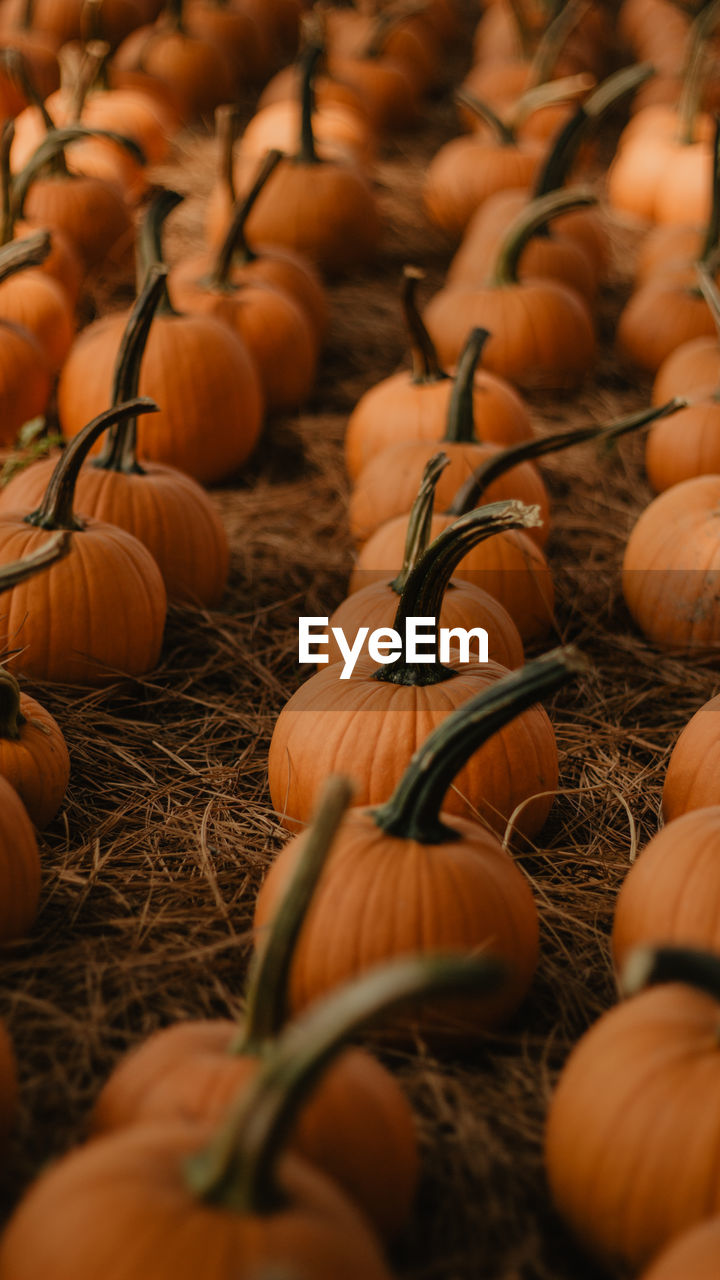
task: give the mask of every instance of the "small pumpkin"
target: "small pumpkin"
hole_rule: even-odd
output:
[[[33,580],[14,586],[3,603],[2,645],[19,648],[7,665],[33,678],[91,685],[104,685],[122,675],[143,675],[155,666],[160,654],[166,610],[166,595],[159,569],[149,552],[139,541],[117,527],[76,517],[73,507],[75,479],[88,448],[102,431],[124,417],[155,410],[153,401],[138,399],[100,415],[67,447],[56,466],[40,507],[31,513],[5,513],[0,519],[0,565],[41,547],[47,529],[70,532],[70,550],[63,560],[51,566],[39,590]]]
[[[31,332],[7,320],[0,320],[0,444],[14,444],[16,435],[24,424],[46,411],[53,382],[45,351]],[[19,241],[12,241],[0,248],[0,281],[9,280],[14,273],[39,264],[47,257],[50,247],[50,236],[45,232],[37,232]]]
[[[677,1236],[666,1249],[656,1256],[648,1268],[642,1272],[641,1280],[689,1280],[714,1280],[717,1269],[717,1261],[720,1250],[720,1216],[716,1216]]]
[[[448,958],[400,962],[364,979],[352,992],[337,993],[301,1022],[268,1059],[217,1135],[198,1125],[147,1125],[93,1142],[54,1165],[32,1187],[13,1216],[0,1245],[0,1278],[22,1280],[42,1274],[53,1280],[72,1274],[80,1280],[114,1271],[118,1280],[184,1280],[202,1274],[205,1280],[252,1280],[263,1273],[299,1270],[323,1280],[390,1280],[390,1275],[367,1221],[333,1183],[304,1161],[283,1154],[286,1134],[304,1098],[346,1040],[371,1018],[404,1001],[416,1000],[425,990],[476,992],[496,985],[500,967],[489,958]]]
[[[122,1059],[102,1089],[92,1114],[91,1133],[94,1138],[132,1125],[189,1120],[220,1124],[231,1103],[253,1078],[279,1038],[287,1021],[287,978],[295,944],[350,794],[350,788],[341,778],[329,779],[301,858],[273,924],[262,942],[246,988],[244,1017],[239,1025],[229,1020],[180,1022],[156,1032]],[[340,1056],[300,1112],[291,1139],[292,1149],[331,1177],[365,1213],[382,1235],[392,1237],[407,1223],[420,1166],[414,1120],[405,1096],[393,1077],[370,1053],[353,1048]]]
[[[493,834],[475,821],[456,817],[447,803],[454,775],[465,773],[472,752],[478,762],[493,744],[493,736],[513,716],[521,716],[511,728],[517,728],[536,699],[546,695],[579,670],[578,659],[569,652],[545,656],[508,675],[458,709],[429,735],[397,780],[392,796],[370,808],[351,808],[340,828],[293,954],[289,990],[290,1008],[304,1009],[338,984],[392,957],[419,950],[488,951],[507,962],[507,978],[491,1001],[451,1006],[448,1002],[426,1009],[422,1025],[423,1034],[442,1044],[471,1044],[512,1014],[526,994],[536,966],[538,950],[538,917],[528,882]],[[308,836],[300,835],[282,849],[263,883],[256,903],[255,924],[261,929],[271,921]],[[386,718],[388,736],[398,743],[400,730],[396,713]],[[407,1035],[407,1028],[397,1024],[385,1033],[396,1041]]]
[[[0,1144],[4,1144],[13,1123],[18,1103],[18,1089],[17,1064],[11,1038],[4,1024],[0,1021]]]
[[[507,228],[485,286],[448,286],[436,294],[425,310],[425,321],[443,363],[456,361],[471,326],[485,326],[491,334],[485,353],[486,368],[524,387],[567,388],[578,385],[591,368],[595,358],[595,339],[592,319],[585,301],[571,287],[549,279],[518,280],[518,264],[527,240],[558,213],[595,203],[595,197],[588,193],[570,190],[555,192],[531,202]]]
[[[21,691],[17,681],[10,672],[0,668],[0,775],[8,781],[18,793],[33,824],[41,831],[55,817],[63,801],[70,775],[70,758],[62,733],[55,719],[38,701]]]
[[[166,289],[156,312],[144,356],[139,388],[161,404],[156,431],[138,430],[138,454],[144,459],[177,467],[204,484],[214,484],[233,474],[250,457],[260,435],[264,404],[258,373],[243,341],[218,319],[177,312]],[[128,319],[128,312],[115,312],[92,323],[80,334],[62,370],[58,388],[58,412],[66,436],[73,437],[93,414],[100,412],[110,400],[115,359]],[[148,208],[140,233],[140,254],[143,279],[152,263],[162,262],[161,228],[164,220],[182,197],[160,188]]]
[[[213,40],[189,30],[184,23],[183,0],[166,0],[165,8],[155,23],[138,26],[128,34],[115,53],[114,62],[119,71],[141,71],[167,84],[187,121],[211,113],[215,107],[233,98],[233,86],[229,67],[224,54]]]
[[[691,811],[720,803],[720,695],[716,695],[698,709],[680,734],[670,756],[663,789],[662,806],[664,818],[668,823]]]
[[[0,776],[0,944],[26,936],[35,921],[39,904],[41,881],[41,866],[34,827],[21,799],[11,782]]]
[[[655,950],[639,949],[628,959],[623,982],[625,992],[634,995],[602,1016],[579,1041],[566,1062],[550,1104],[546,1133],[546,1165],[554,1204],[586,1248],[612,1266],[638,1271],[676,1236],[720,1209],[720,1188],[716,1174],[716,1154],[720,1137],[720,1063],[717,1050],[717,1029],[720,1018],[720,957],[659,946]]]
[[[406,266],[403,271],[402,308],[411,351],[412,368],[387,377],[363,394],[353,410],[347,424],[344,446],[346,467],[352,483],[356,482],[365,466],[387,447],[406,441],[440,442],[447,427],[449,404],[453,389],[453,378],[441,365],[433,342],[423,322],[417,307],[417,285],[425,277],[419,268]],[[482,367],[475,372],[473,386],[473,405],[477,421],[481,423],[485,441],[500,444],[512,444],[531,438],[533,434],[529,410],[516,390],[506,381]],[[468,339],[469,327],[463,339]]]
[[[130,417],[110,428],[106,445],[99,457],[80,469],[75,488],[76,503],[85,516],[123,528],[146,546],[159,566],[170,602],[218,605],[226,586],[229,568],[229,547],[224,525],[210,495],[190,476],[176,468],[137,458],[137,422]],[[117,352],[111,400],[114,406],[129,401],[137,395],[142,360],[155,309],[164,291],[165,267],[152,267],[130,315]],[[39,505],[56,462],[47,458],[20,471],[0,492],[0,513]]]

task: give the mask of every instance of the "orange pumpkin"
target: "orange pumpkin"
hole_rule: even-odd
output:
[[[586,1247],[610,1265],[636,1271],[647,1264],[668,1242],[700,1220],[720,1210],[720,1188],[716,1174],[716,1155],[720,1138],[720,1066],[717,1050],[717,1029],[720,1016],[720,959],[666,948],[642,957],[630,990],[638,990],[640,975],[660,983],[608,1011],[582,1038],[567,1060],[550,1104],[546,1135],[546,1165],[556,1208]]]
[[[149,335],[139,387],[162,406],[155,431],[138,428],[138,453],[143,459],[175,466],[205,484],[216,483],[235,472],[246,461],[256,445],[262,425],[263,399],[257,371],[242,340],[218,319],[176,312],[166,291]],[[128,319],[128,312],[116,312],[92,323],[80,334],[61,373],[58,389],[58,410],[64,433],[71,438],[81,429],[87,419],[110,402],[114,362]],[[161,224],[181,197],[160,189],[149,207],[141,235],[144,272],[151,262],[162,262]]]
[[[0,444],[13,444],[20,428],[27,422],[44,413],[50,396],[52,380],[45,352],[31,332],[7,320],[1,320],[0,325]],[[13,241],[0,247],[0,282],[9,281],[12,275],[42,262],[47,256],[50,246],[50,238],[46,232],[38,232],[20,241]]]
[[[13,785],[4,778],[0,776],[0,943],[24,937],[32,926],[38,911],[41,880],[41,867],[34,827],[20,798]]]
[[[0,518],[0,563],[5,564],[42,545],[45,529],[70,530],[70,550],[63,560],[52,566],[38,588],[33,580],[15,586],[6,594],[1,641],[5,648],[22,648],[7,663],[13,670],[41,679],[92,685],[104,685],[123,674],[142,675],[156,665],[160,653],[166,610],[166,595],[160,572],[148,551],[134,538],[114,526],[79,519],[72,510],[76,475],[92,441],[114,422],[155,408],[153,402],[138,399],[102,414],[62,453],[40,507],[32,513],[7,513]]]
[[[70,758],[61,730],[52,715],[33,698],[22,692],[14,676],[0,667],[0,775],[10,783],[19,795],[34,826],[41,830],[54,818],[62,803],[70,775]]]
[[[577,385],[591,369],[595,358],[595,340],[592,320],[585,301],[573,290],[557,281],[537,278],[523,282],[518,280],[518,264],[523,248],[532,235],[560,212],[594,203],[594,198],[585,192],[555,192],[531,202],[507,230],[484,288],[449,286],[437,293],[426,308],[425,320],[442,362],[456,361],[470,327],[477,325],[487,328],[491,335],[486,348],[485,362],[488,369],[517,383],[522,387],[567,388]]]
[[[454,775],[468,772],[466,762],[473,751],[478,762],[497,739],[491,737],[511,716],[523,713],[510,730],[516,729],[529,713],[523,710],[571,676],[574,660],[569,653],[542,658],[499,681],[459,709],[427,738],[407,768],[399,772],[393,795],[381,806],[350,810],[340,828],[293,954],[289,990],[290,1008],[303,1009],[338,984],[394,956],[417,950],[489,951],[508,963],[507,978],[491,1001],[436,1004],[425,1009],[422,1032],[437,1041],[467,1045],[512,1014],[526,994],[537,962],[538,934],[537,914],[527,881],[495,837],[475,821],[457,818],[445,801]],[[303,834],[286,845],[272,865],[257,898],[255,922],[260,929],[271,921],[307,838]],[[388,735],[397,747],[401,732],[397,713],[386,717]],[[386,1036],[400,1040],[408,1029],[397,1022],[386,1028]]]
[[[662,804],[665,821],[671,822],[690,811],[720,804],[720,786],[717,781],[720,756],[720,694],[701,706],[686,725],[675,744],[669,760],[663,791]]]
[[[402,306],[412,354],[412,370],[391,375],[364,393],[350,415],[345,434],[345,464],[352,482],[357,481],[363,468],[387,447],[406,441],[427,441],[434,445],[443,440],[454,382],[440,364],[434,344],[423,323],[416,305],[417,284],[424,276],[416,267],[405,267],[403,275]],[[493,443],[510,444],[531,438],[533,433],[529,412],[520,396],[508,382],[481,367],[474,375],[473,406],[476,421],[482,424],[483,440]]]
[[[122,1060],[101,1091],[92,1115],[91,1132],[94,1137],[132,1125],[188,1120],[220,1124],[231,1103],[251,1081],[281,1035],[287,1019],[287,977],[293,949],[351,791],[343,780],[336,778],[328,782],[302,857],[248,981],[242,1025],[226,1020],[177,1023],[155,1033]],[[392,1075],[370,1054],[355,1048],[341,1055],[300,1112],[291,1141],[292,1149],[327,1174],[362,1208],[382,1235],[393,1236],[404,1226],[409,1214],[419,1171],[414,1121],[408,1102]]]
[[[177,468],[137,459],[136,421],[128,418],[110,429],[106,447],[94,462],[81,468],[75,488],[77,506],[84,516],[123,528],[145,545],[160,568],[169,601],[217,606],[225,590],[229,568],[229,546],[224,526],[212,499],[198,483]],[[155,308],[164,288],[165,268],[153,267],[130,315],[118,352],[113,378],[112,402],[116,405],[136,397],[143,353]],[[55,464],[50,457],[21,470],[0,493],[0,512],[37,507],[41,500]]]
[[[13,1122],[17,1106],[18,1098],[17,1064],[11,1039],[4,1024],[0,1021],[0,1143],[4,1144]]]
[[[720,1252],[720,1216],[713,1218],[674,1238],[670,1245],[659,1254],[642,1274],[641,1280],[689,1280],[715,1280],[718,1256]]]
[[[135,27],[116,51],[114,62],[119,71],[142,71],[168,85],[186,120],[190,120],[212,112],[215,107],[233,98],[233,83],[226,57],[214,41],[185,27],[183,20],[183,0],[167,0],[166,7],[155,23]]]

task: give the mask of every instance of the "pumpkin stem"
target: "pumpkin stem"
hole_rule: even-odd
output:
[[[682,87],[677,108],[677,113],[679,129],[678,140],[682,145],[691,145],[695,139],[695,125],[700,105],[708,65],[707,54],[707,43],[714,30],[720,16],[720,0],[711,0],[698,12],[691,25],[687,47],[688,51]]]
[[[497,143],[502,146],[515,146],[517,141],[515,128],[511,125],[504,122],[488,103],[478,97],[467,89],[461,87],[455,91],[454,97],[457,104],[465,107],[489,126]]]
[[[485,506],[469,513],[440,533],[430,544],[409,573],[401,593],[392,628],[404,638],[408,618],[425,618],[433,631],[422,644],[427,656],[421,661],[408,659],[404,648],[398,659],[380,667],[372,677],[382,682],[410,685],[433,685],[454,677],[458,672],[438,662],[437,641],[442,601],[453,573],[461,560],[475,545],[497,533],[520,528],[536,527],[541,523],[538,506],[529,507],[517,500],[507,500]]]
[[[417,304],[417,287],[419,282],[425,279],[425,273],[420,269],[410,264],[403,267],[403,282],[401,300],[405,325],[410,341],[412,364],[412,373],[411,380],[414,385],[430,384],[447,379],[449,376],[441,367],[435,346],[421,317]]]
[[[218,146],[219,164],[219,170],[218,174],[221,186],[225,187],[231,207],[235,205],[237,198],[235,184],[233,161],[234,145],[238,135],[240,120],[240,112],[236,105],[224,104],[216,109],[215,114],[216,138]]]
[[[558,11],[544,32],[531,63],[528,80],[530,86],[540,85],[550,80],[557,60],[569,36],[592,6],[590,0],[567,0]]]
[[[716,113],[714,119],[715,124],[712,148],[712,190],[710,214],[707,223],[703,245],[699,258],[700,262],[710,267],[713,260],[718,250],[718,243],[720,239],[720,116]]]
[[[341,986],[295,1019],[274,1043],[261,1068],[244,1091],[226,1126],[209,1145],[185,1162],[185,1178],[191,1192],[206,1202],[238,1213],[263,1214],[275,1212],[285,1201],[276,1176],[276,1167],[300,1109],[324,1071],[353,1036],[393,1008],[444,993],[472,992],[475,996],[496,991],[507,972],[500,959],[490,955],[474,957],[436,954],[428,956],[410,956],[389,963]]]
[[[239,254],[242,262],[247,263],[254,260],[256,256],[249,248],[245,235],[245,224],[254,205],[264,186],[285,154],[280,150],[274,149],[267,152],[260,165],[253,184],[245,197],[240,201],[234,202],[232,218],[226,235],[217,255],[212,273],[208,279],[208,287],[227,292],[229,286],[230,274],[235,257]]]
[[[578,73],[571,76],[564,77],[531,87],[523,92],[512,111],[511,126],[514,132],[533,114],[544,107],[570,101],[574,98],[588,92],[595,83],[594,77],[588,73]]]
[[[19,86],[22,93],[29,104],[33,106],[40,112],[46,131],[51,132],[55,127],[54,122],[45,104],[42,96],[33,78],[27,58],[18,48],[7,47],[0,50],[0,63]],[[64,164],[64,158],[60,158],[59,165]]]
[[[135,398],[138,394],[141,366],[149,334],[157,307],[164,290],[167,268],[161,264],[156,264],[150,268],[142,290],[131,311],[119,346],[114,368],[111,396],[113,405],[119,405]],[[92,465],[98,469],[129,474],[145,474],[136,454],[137,428],[136,418],[128,418],[110,428],[102,452]]]
[[[20,687],[15,677],[7,670],[0,668],[0,739],[16,741],[20,738],[20,728],[25,722],[25,718],[20,711]]]
[[[706,264],[702,261],[696,263],[696,270],[699,282],[700,288],[709,308],[720,340],[720,293],[713,277],[710,273]]]
[[[608,424],[594,424],[544,437],[499,450],[484,461],[460,488],[448,509],[448,514],[460,516],[476,507],[487,489],[492,483],[516,465],[590,440],[604,438],[608,443],[655,421],[671,415],[679,409],[686,407],[687,401],[677,397],[658,407],[651,407],[620,418]]]
[[[157,265],[164,265],[162,234],[165,220],[185,197],[175,191],[159,187],[153,195],[140,225],[137,249],[138,294],[142,292],[143,285],[152,266]],[[173,306],[168,292],[166,280],[164,280],[160,299],[156,305],[156,312],[160,315],[175,315],[179,314]]]
[[[633,92],[654,74],[654,68],[648,62],[630,67],[623,68],[601,82],[578,108],[557,134],[535,181],[533,196],[538,198],[564,186],[581,144],[590,128],[594,128],[622,96]]]
[[[0,136],[0,194],[2,214],[2,225],[0,233],[0,238],[3,245],[11,241],[14,237],[15,223],[12,211],[12,176],[10,160],[10,154],[15,134],[14,120],[10,119],[4,122]]]
[[[299,150],[295,158],[296,163],[307,165],[321,164],[315,146],[312,119],[315,107],[314,80],[319,61],[325,51],[321,43],[310,43],[301,55],[299,67],[300,73],[300,91],[301,117]]]
[[[449,458],[442,452],[438,452],[429,459],[425,466],[420,485],[409,515],[405,543],[403,564],[399,574],[389,585],[397,594],[401,595],[409,575],[428,546],[430,535],[436,485],[442,472],[449,463]]]
[[[319,805],[307,834],[301,857],[274,918],[264,946],[256,952],[246,993],[245,1014],[242,1030],[230,1046],[230,1053],[259,1055],[266,1044],[277,1037],[287,1017],[287,984],[294,948],[314,892],[342,818],[352,798],[353,788],[348,779],[337,776],[327,780]]]
[[[0,247],[0,283],[26,268],[40,265],[49,255],[51,248],[51,237],[48,231],[38,231],[20,240],[13,240]]]
[[[25,200],[32,184],[47,166],[51,166],[53,173],[59,174],[71,181],[76,177],[65,168],[58,170],[57,163],[61,161],[64,166],[64,148],[72,142],[83,138],[94,137],[107,139],[126,150],[139,165],[146,164],[146,158],[141,148],[133,139],[112,131],[75,124],[50,131],[15,179],[14,188],[13,211],[16,218],[23,217]]]
[[[0,593],[8,590],[55,563],[69,553],[71,541],[68,531],[59,531],[37,550],[16,561],[0,566]]]
[[[490,287],[499,287],[518,283],[519,260],[526,245],[537,231],[558,215],[578,208],[589,207],[597,203],[597,197],[587,189],[575,188],[569,190],[553,191],[541,197],[531,200],[510,224],[498,248],[490,280]]]
[[[70,76],[69,86],[72,96],[71,120],[80,121],[88,94],[99,78],[111,52],[109,42],[93,39],[85,44],[80,60],[69,68]],[[71,46],[64,46],[59,55],[67,52]],[[64,71],[64,62],[60,66]]]
[[[476,327],[471,330],[458,362],[452,391],[448,407],[448,414],[443,442],[454,443],[469,443],[476,440],[474,415],[474,375],[486,343],[490,336],[489,331],[481,327]]]
[[[387,834],[427,844],[440,844],[459,839],[458,833],[440,820],[442,802],[454,778],[474,752],[514,717],[573,678],[589,669],[588,663],[573,646],[551,651],[506,676],[462,705],[435,729],[416,752],[390,799],[373,812],[374,821]]]
[[[95,418],[75,436],[63,451],[52,474],[40,507],[25,517],[25,522],[35,526],[50,529],[83,530],[84,522],[75,516],[73,509],[75,486],[80,469],[90,448],[103,431],[116,423],[139,414],[158,412],[158,407],[154,401],[146,397],[138,397],[125,404],[114,406]]]
[[[627,997],[635,995],[648,986],[669,983],[684,983],[720,1000],[720,956],[705,950],[681,946],[664,945],[655,947],[639,946],[631,950],[621,973],[619,983],[622,994]]]

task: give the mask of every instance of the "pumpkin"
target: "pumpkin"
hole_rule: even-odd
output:
[[[405,440],[389,446],[373,456],[358,476],[350,498],[349,514],[350,528],[357,541],[361,543],[386,521],[409,510],[422,475],[424,466],[440,444],[448,460],[435,492],[437,505],[445,509],[462,482],[485,461],[499,452],[497,446],[484,442],[483,411],[476,406],[483,396],[475,394],[476,367],[488,336],[486,330],[476,329],[471,332],[459,362],[450,396],[444,436],[439,441]],[[486,489],[485,496],[490,502],[512,497],[540,508],[542,522],[531,536],[537,536],[541,546],[547,539],[548,496],[540,476],[532,464],[522,463]]]
[[[145,349],[140,387],[162,406],[154,432],[139,428],[137,447],[140,458],[177,467],[204,484],[215,484],[233,473],[248,459],[257,442],[262,425],[263,397],[256,368],[242,340],[220,321],[212,317],[183,314],[174,309],[166,288]],[[82,428],[86,419],[109,403],[116,353],[128,321],[128,312],[116,312],[92,323],[80,334],[61,373],[58,389],[58,411],[64,433],[71,438]],[[140,255],[144,275],[152,262],[162,262],[161,225],[181,197],[160,188],[148,208],[141,232]]]
[[[213,606],[219,603],[226,586],[229,568],[229,546],[224,526],[212,499],[200,485],[182,471],[163,464],[137,460],[136,421],[130,417],[110,428],[105,449],[91,464],[81,467],[75,489],[77,506],[85,516],[124,528],[147,547],[160,569],[169,601]],[[112,404],[118,405],[137,396],[141,362],[154,311],[164,289],[165,269],[161,265],[152,269],[130,315],[118,352],[113,378]],[[35,507],[41,500],[55,464],[50,457],[21,470],[0,493],[0,512]]]
[[[663,647],[685,651],[716,645],[720,639],[720,615],[717,604],[718,569],[720,565],[720,475],[701,475],[675,485],[653,500],[641,515],[630,534],[623,559],[622,584],[625,600],[636,624],[650,641]]]
[[[352,992],[338,992],[286,1036],[259,1072],[215,1137],[200,1125],[145,1126],[95,1141],[51,1167],[38,1181],[19,1206],[0,1243],[0,1277],[26,1280],[41,1273],[50,1280],[101,1275],[112,1267],[118,1280],[187,1280],[200,1274],[208,1280],[249,1280],[266,1271],[302,1270],[320,1280],[391,1280],[367,1221],[330,1181],[303,1160],[282,1154],[284,1139],[302,1101],[347,1038],[372,1017],[401,1001],[416,1000],[423,991],[485,991],[498,982],[499,966],[487,957],[475,960],[447,956],[441,964],[437,958],[399,962],[357,984]]]
[[[714,1280],[717,1269],[717,1259],[720,1252],[720,1217],[714,1217],[673,1239],[670,1245],[655,1257],[649,1268],[642,1273],[641,1280],[686,1280],[691,1277],[695,1280]]]
[[[36,338],[27,330],[9,321],[0,320],[0,443],[7,445],[14,443],[17,433],[24,424],[45,412],[51,392],[51,373],[45,353]],[[19,241],[13,241],[0,248],[0,282],[8,281],[13,274],[40,263],[46,258],[50,247],[50,236],[43,231]]]
[[[247,200],[233,221],[214,261],[208,261],[207,254],[185,259],[171,272],[170,282],[174,296],[179,306],[187,311],[215,317],[228,325],[244,342],[258,371],[267,407],[280,410],[296,409],[306,402],[314,386],[318,353],[317,333],[313,321],[296,298],[281,287],[264,280],[238,277],[233,268],[235,247],[239,237],[237,222],[245,223],[250,207]],[[255,199],[265,183],[270,166],[263,163],[254,187]],[[271,153],[273,168],[279,157],[276,153]]]
[[[631,867],[621,887],[616,906],[613,929],[613,955],[616,968],[620,970],[633,947],[663,942],[720,952],[720,807],[713,806],[687,812],[665,827],[651,840]]]
[[[10,672],[0,668],[0,776],[9,781],[20,797],[33,824],[41,830],[54,818],[62,803],[70,775],[70,758],[61,730],[52,715],[33,698],[21,691],[16,679]]]
[[[424,577],[426,589],[438,576],[445,585],[433,607],[439,610],[439,625],[445,628],[486,629],[489,659],[509,669],[519,666],[523,660],[522,642],[515,624],[499,602],[472,583],[450,579],[456,564],[474,544],[504,528],[532,527],[538,510],[513,501],[500,502],[479,508],[447,528],[429,546],[426,539],[431,515],[423,511],[424,481],[419,490],[420,502],[413,511],[409,520],[405,559],[402,571],[391,581],[373,583],[349,596],[334,612],[329,622],[328,661],[334,663],[342,660],[342,653],[332,628],[341,629],[347,643],[352,646],[359,629],[366,626],[371,633],[379,628],[391,628],[401,598],[415,571]],[[418,531],[420,522],[426,527]],[[432,460],[426,472],[431,472]]]
[[[322,51],[320,46],[310,43],[303,57],[300,146],[296,154],[283,160],[262,190],[247,220],[247,231],[252,241],[275,243],[307,255],[322,270],[337,273],[373,260],[376,256],[382,232],[381,222],[374,194],[368,182],[355,166],[320,160],[316,154],[312,127],[313,81],[316,66]]]
[[[213,40],[187,29],[183,20],[183,0],[167,0],[165,8],[155,23],[136,27],[124,40],[115,53],[114,62],[119,71],[141,71],[167,84],[185,119],[189,120],[211,113],[215,107],[233,98],[233,82],[225,55]]]
[[[720,763],[720,721],[716,718],[720,708],[720,694],[701,706],[682,731],[670,755],[663,790],[662,805],[665,822],[671,822],[690,811],[720,804],[720,788],[715,779],[720,777],[716,768]]]
[[[575,387],[592,367],[596,355],[592,318],[582,297],[567,286],[549,279],[518,281],[518,262],[524,246],[533,234],[560,212],[595,203],[590,193],[568,191],[554,192],[531,202],[507,229],[485,287],[448,286],[435,295],[425,310],[425,321],[443,363],[457,360],[468,330],[475,325],[486,327],[491,334],[484,359],[488,369],[525,387],[564,388]]]
[[[412,370],[391,375],[364,393],[350,415],[345,434],[345,463],[351,481],[355,482],[366,465],[387,447],[405,441],[421,440],[436,444],[443,439],[453,387],[452,378],[441,366],[435,347],[418,311],[416,299],[417,285],[424,275],[417,267],[406,267],[403,272],[402,307],[411,350]],[[485,440],[492,443],[510,444],[531,438],[533,433],[529,412],[520,396],[508,382],[481,368],[475,372],[473,387],[474,411],[482,425]]]
[[[206,205],[206,235],[210,245],[219,249],[228,239],[232,225],[234,240],[231,280],[235,283],[258,280],[275,285],[291,295],[303,308],[313,323],[318,339],[322,339],[327,328],[328,304],[323,284],[316,269],[307,257],[275,244],[249,244],[246,228],[247,218],[262,188],[282,157],[280,152],[271,149],[258,171],[253,184],[242,200],[237,200],[233,167],[233,150],[238,114],[237,109],[225,106],[218,109],[215,115],[220,164],[218,178]],[[204,260],[205,270],[211,270],[213,259],[207,254]]]
[[[502,678],[506,670],[492,662],[485,663],[450,650],[450,656],[438,660],[438,617],[446,576],[432,575],[427,582],[418,565],[398,601],[393,629],[400,634],[401,648],[386,662],[361,657],[349,674],[338,664],[328,666],[311,677],[290,698],[277,719],[267,759],[270,797],[285,826],[293,830],[309,819],[322,778],[333,769],[351,775],[357,787],[356,804],[377,804],[387,799],[416,749],[436,726],[480,689],[489,688]],[[478,815],[493,829],[502,832],[517,806],[522,806],[515,826],[521,835],[530,838],[540,830],[550,810],[557,781],[557,754],[552,728],[544,712],[536,708],[486,746],[462,771],[447,802],[449,812]],[[406,633],[407,620],[428,618],[427,635],[416,656]]]
[[[632,993],[649,981],[659,983],[610,1010],[585,1034],[567,1059],[550,1104],[546,1134],[546,1165],[553,1199],[559,1212],[587,1248],[610,1265],[636,1271],[647,1264],[672,1238],[720,1209],[720,1190],[716,1170],[716,1155],[720,1138],[720,1070],[717,1051],[717,1029],[720,1016],[720,958],[667,947],[648,953],[641,948],[627,964],[624,989]]]
[[[41,867],[34,827],[20,798],[11,782],[0,776],[0,944],[26,936],[36,918],[39,902],[41,879]]]
[[[427,738],[396,782],[392,795],[384,804],[350,810],[342,823],[295,948],[290,972],[289,997],[291,1010],[304,1009],[341,982],[394,956],[417,950],[487,951],[507,962],[507,978],[491,1001],[429,1007],[423,1017],[422,1034],[440,1043],[469,1045],[512,1014],[526,994],[538,960],[538,915],[528,883],[494,835],[476,822],[457,817],[446,804],[452,779],[475,751],[479,761],[502,725],[563,682],[577,669],[575,657],[569,653],[545,656],[508,675],[458,709]],[[303,834],[289,842],[274,861],[258,895],[254,922],[259,930],[271,921],[308,836]],[[396,714],[387,718],[388,733],[398,742],[400,731]],[[396,1023],[385,1032],[389,1038],[402,1039],[408,1028]]]
[[[18,1095],[17,1064],[11,1039],[4,1024],[0,1021],[0,1143],[4,1143],[11,1128],[17,1107]]]
[[[138,399],[108,411],[92,422],[61,455],[39,509],[30,513],[5,513],[0,520],[0,564],[5,564],[41,546],[47,529],[70,531],[71,547],[64,559],[52,565],[38,589],[33,580],[13,587],[4,600],[2,642],[5,647],[22,647],[7,663],[14,670],[38,679],[93,685],[107,684],[120,674],[143,675],[156,665],[160,653],[166,610],[166,595],[160,572],[148,551],[134,537],[113,526],[76,517],[73,508],[75,478],[87,451],[96,437],[114,422],[156,408],[151,401]]]
[[[144,158],[136,144],[121,135],[75,125],[60,129],[49,129],[43,141],[14,180],[14,216],[62,233],[70,242],[88,271],[102,271],[127,275],[133,263],[133,227],[126,202],[115,185],[99,178],[70,173],[64,158],[64,148],[73,141],[91,136],[102,136],[129,150],[141,163]]]
[[[250,975],[245,998],[245,1015],[240,1026],[228,1020],[181,1022],[156,1032],[122,1060],[101,1091],[92,1115],[91,1132],[94,1137],[132,1125],[182,1119],[219,1124],[232,1101],[249,1083],[281,1033],[287,1018],[287,976],[296,940],[350,794],[347,784],[337,777],[328,782],[300,862]],[[396,1235],[408,1218],[419,1171],[414,1121],[409,1105],[393,1076],[369,1053],[353,1048],[339,1057],[301,1111],[291,1141],[292,1149],[334,1179],[353,1201],[361,1205],[376,1228],[385,1236]]]

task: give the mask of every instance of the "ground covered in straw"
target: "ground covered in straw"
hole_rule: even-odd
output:
[[[340,447],[345,419],[360,393],[405,359],[396,296],[401,265],[415,260],[428,270],[428,292],[439,282],[450,248],[423,220],[418,199],[427,158],[455,129],[448,98],[428,108],[426,127],[386,148],[377,176],[389,228],[379,267],[332,288],[333,322],[313,402],[302,415],[270,421],[256,460],[237,483],[216,492],[233,546],[231,583],[220,611],[175,610],[169,622],[162,666],[150,678],[98,692],[35,687],[66,733],[72,757],[72,778],[64,813],[42,837],[43,909],[31,939],[3,949],[0,1006],[16,1043],[22,1074],[22,1116],[1,1175],[6,1210],[42,1164],[82,1137],[92,1099],[122,1051],[173,1018],[240,1013],[254,898],[265,869],[283,838],[266,793],[266,755],[275,717],[302,676],[295,660],[298,614],[330,613],[341,598],[353,557],[345,522],[346,487]],[[531,996],[511,1027],[463,1062],[438,1060],[425,1046],[388,1056],[416,1106],[424,1152],[424,1177],[414,1223],[393,1256],[397,1272],[408,1280],[587,1280],[595,1274],[552,1216],[542,1174],[543,1117],[553,1082],[572,1043],[615,997],[607,942],[616,890],[636,850],[657,828],[662,782],[669,749],[689,715],[718,688],[713,667],[657,655],[634,632],[620,595],[618,569],[627,532],[650,495],[642,471],[642,442],[632,438],[604,457],[589,445],[544,467],[555,505],[549,557],[557,583],[558,638],[574,640],[593,661],[593,671],[551,707],[561,755],[562,790],[538,847],[519,858],[534,887],[542,921],[542,959]],[[647,403],[648,385],[618,369],[610,348],[613,323],[628,284],[619,269],[601,305],[602,354],[597,375],[578,396],[531,398],[538,430],[609,418]],[[187,134],[161,179],[188,193],[171,237],[173,253],[200,237],[203,195],[212,180],[214,155],[210,138]],[[619,261],[626,265],[633,236],[618,229]]]

